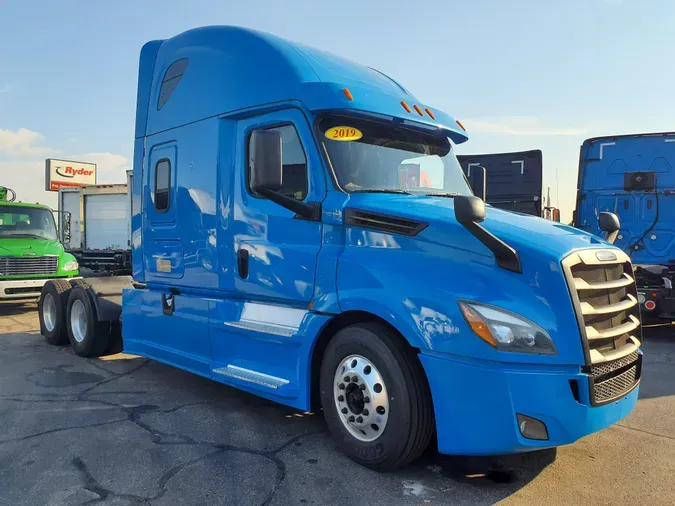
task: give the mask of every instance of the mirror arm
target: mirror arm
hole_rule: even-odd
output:
[[[494,254],[498,265],[502,268],[520,274],[522,273],[522,267],[518,252],[513,248],[492,234],[476,222],[470,222],[461,224]]]
[[[619,231],[618,230],[611,232],[607,232],[606,236],[605,237],[605,241],[611,244],[613,244],[615,241],[618,235]]]
[[[301,202],[272,190],[264,188],[259,188],[256,192],[279,205],[296,213],[296,218],[305,219],[312,221],[321,221],[321,207],[320,203],[313,203],[309,204]]]

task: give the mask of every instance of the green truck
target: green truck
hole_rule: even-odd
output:
[[[15,195],[13,191],[0,187],[0,301],[38,298],[46,280],[58,278],[72,278],[79,275],[79,266],[74,256],[66,252],[58,238],[53,212],[47,205],[13,202]]]

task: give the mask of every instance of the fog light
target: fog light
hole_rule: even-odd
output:
[[[545,424],[539,420],[522,414],[517,414],[518,425],[522,436],[528,439],[539,440],[548,440],[549,438]]]

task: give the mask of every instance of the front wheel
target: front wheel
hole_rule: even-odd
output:
[[[394,331],[383,325],[367,323],[347,327],[339,331],[328,344],[322,361],[320,377],[321,402],[330,432],[340,448],[352,459],[362,465],[379,470],[391,470],[405,465],[417,459],[428,446],[433,432],[433,407],[429,388],[424,371],[414,352]]]

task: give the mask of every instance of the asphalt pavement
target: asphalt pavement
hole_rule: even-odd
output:
[[[675,504],[675,327],[646,330],[645,358],[639,404],[633,413],[619,424],[565,447],[522,455],[485,459],[439,456],[432,448],[418,464],[393,473],[377,473],[359,466],[344,457],[328,436],[321,414],[302,413],[152,361],[122,354],[88,360],[75,356],[69,347],[50,347],[39,333],[35,305],[0,304],[0,506],[94,504],[117,505],[145,504],[162,505],[296,505],[519,504]]]

